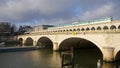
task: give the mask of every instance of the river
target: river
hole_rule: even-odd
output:
[[[41,49],[39,50],[26,51],[12,52],[0,53],[0,68],[61,68],[61,53],[59,52],[55,52],[51,50],[53,49]],[[78,49],[74,51],[75,58],[74,62],[76,67],[77,64],[78,66],[78,68],[97,68],[97,63],[98,59],[100,59],[102,64],[102,68],[116,68],[120,68],[119,66],[120,64],[120,62],[112,63],[108,63],[102,62],[102,56],[99,51],[100,50],[94,49]],[[71,67],[67,67],[65,68],[69,68]]]

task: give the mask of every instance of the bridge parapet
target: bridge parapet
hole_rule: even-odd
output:
[[[79,34],[103,34],[116,33],[120,33],[120,30],[96,30],[92,31],[73,31],[59,32],[38,32],[27,34],[22,35],[22,36],[31,35],[59,35],[64,34],[62,35],[66,34],[69,35],[70,34],[74,35]]]
[[[82,32],[93,33],[109,33],[120,32],[120,22],[118,19],[118,21],[104,22],[100,23],[86,24],[88,25],[84,24],[86,25],[73,26],[60,28],[56,27],[58,28],[49,29],[49,28],[45,30],[37,31],[33,32],[35,31],[30,32],[30,34],[36,34],[34,33],[38,34],[36,33],[41,34],[62,34],[66,33],[64,34],[68,33],[77,32],[78,33]]]

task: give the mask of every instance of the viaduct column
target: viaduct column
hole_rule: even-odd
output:
[[[59,50],[58,42],[54,42],[53,45],[53,50],[55,51]]]
[[[110,47],[103,47],[103,60],[107,62],[113,62],[114,60],[114,49],[116,48]]]
[[[25,40],[22,41],[22,46],[25,46]]]
[[[36,46],[37,45],[36,41],[33,41],[33,46]]]

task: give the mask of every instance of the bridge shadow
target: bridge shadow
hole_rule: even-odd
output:
[[[101,51],[98,47],[98,45],[96,45],[92,42],[88,40],[80,38],[78,38],[72,37],[74,38],[69,38],[64,40],[64,42],[63,40],[59,46],[61,47],[58,49],[63,50],[67,50],[71,48],[72,47],[75,49],[90,49],[95,48],[99,50],[100,50],[101,53]]]
[[[24,45],[27,46],[33,46],[33,39],[29,37],[25,40],[25,41]]]
[[[35,46],[41,46],[39,47],[46,48],[53,49],[53,44],[51,40],[49,38],[45,37],[43,37],[39,38],[39,40],[37,41],[37,45]]]
[[[101,50],[96,46],[98,45],[96,45],[92,42],[88,40],[80,38],[67,38],[69,39],[65,39],[60,45],[60,51],[62,52],[67,50],[71,50],[70,49],[72,46],[74,48],[74,52],[75,64],[78,64],[78,66],[84,66],[82,67],[86,66],[87,68],[87,66],[93,68],[97,67],[96,66],[96,64],[99,58],[101,61],[103,56]]]
[[[115,63],[117,68],[120,68],[120,50],[115,57]]]
[[[117,61],[120,61],[120,50],[115,57],[116,62]]]

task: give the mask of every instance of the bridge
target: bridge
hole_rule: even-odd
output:
[[[120,28],[120,20],[113,20],[110,18],[104,18],[106,19],[93,20],[85,22],[76,22],[71,24],[61,25],[56,26],[47,28],[42,30],[38,28],[36,28],[28,34],[20,35],[18,36],[18,40],[21,41],[22,44],[27,44],[28,42],[32,45],[34,46],[41,45],[53,45],[53,49],[54,51],[68,49],[71,47],[77,48],[84,47],[93,47],[93,45],[97,47],[101,52],[103,56],[103,60],[108,62],[112,62],[120,59]]]

